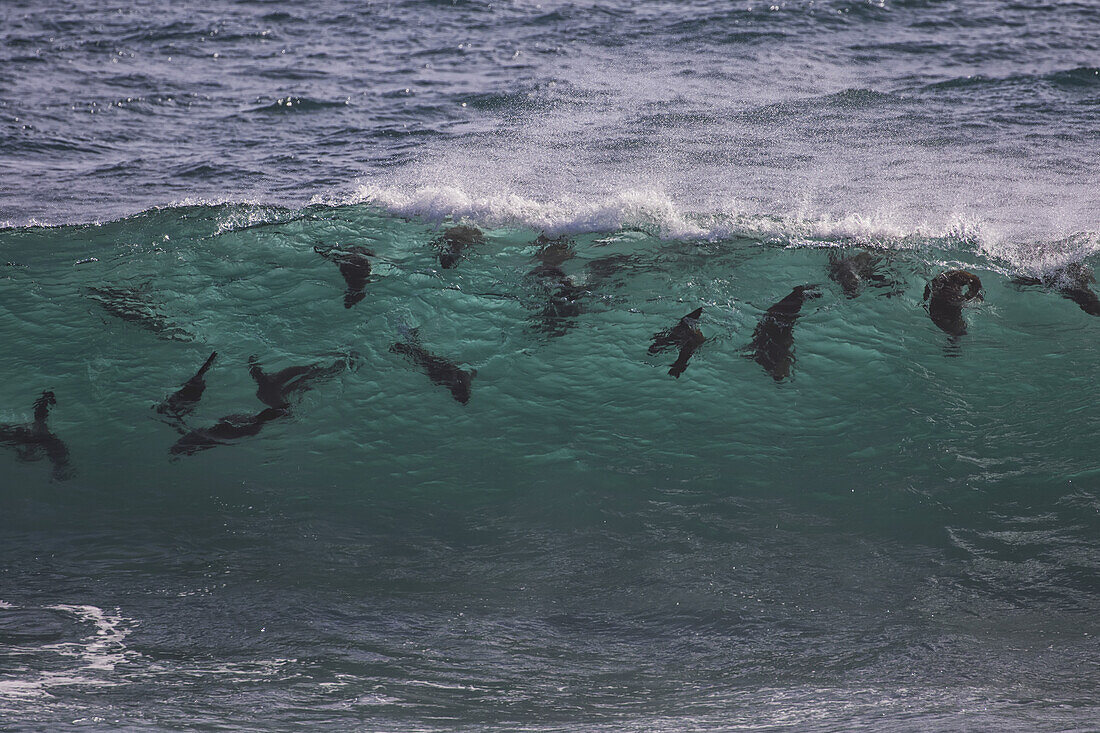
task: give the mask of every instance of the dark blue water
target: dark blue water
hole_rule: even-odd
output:
[[[1099,716],[1100,484],[1095,264],[1099,208],[1100,10],[1090,3],[925,2],[641,3],[320,2],[310,4],[7,2],[0,11],[0,587],[0,726],[5,729],[726,730],[1088,730]],[[954,269],[980,277],[983,292],[946,320],[924,288]],[[202,393],[177,418],[156,409],[215,352]],[[249,363],[299,378],[277,407],[259,400]],[[700,338],[651,355],[647,347],[698,307]],[[812,295],[785,321],[774,307],[805,284]],[[837,272],[864,263],[853,286]]]

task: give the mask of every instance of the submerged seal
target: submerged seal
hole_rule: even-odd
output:
[[[403,355],[416,365],[424,370],[433,383],[447,387],[456,401],[466,405],[471,396],[472,380],[477,373],[477,369],[463,370],[451,361],[428,352],[419,344],[418,329],[413,329],[409,332],[408,341],[394,343],[390,348],[391,352]]]
[[[485,240],[484,235],[477,227],[466,225],[460,225],[447,228],[436,241],[439,250],[439,261],[442,267],[446,269],[454,268],[462,258],[462,254],[465,249],[474,245],[483,244]]]
[[[759,364],[778,382],[789,377],[795,360],[793,330],[796,321],[799,317],[801,308],[806,300],[821,297],[816,285],[802,285],[794,288],[790,294],[768,309],[754,330],[753,338],[749,346],[751,358]]]
[[[670,348],[678,347],[680,351],[676,360],[670,367],[668,374],[678,379],[681,374],[685,371],[688,361],[697,348],[706,341],[699,327],[699,322],[703,309],[700,307],[680,319],[678,323],[671,328],[654,334],[652,338],[653,342],[648,349],[649,355],[655,355]]]
[[[369,257],[374,256],[373,251],[361,246],[354,245],[343,248],[332,247],[325,249],[318,246],[314,246],[314,251],[337,266],[346,284],[346,289],[344,297],[344,307],[349,309],[364,299],[365,295],[365,287],[368,282],[372,271]]]
[[[205,377],[206,372],[211,368],[217,356],[217,351],[211,353],[199,370],[178,390],[170,395],[154,409],[158,412],[173,421],[181,421],[185,416],[190,415],[198,404],[206,388]]]
[[[347,364],[339,360],[328,366],[317,364],[289,367],[274,373],[265,372],[254,354],[248,360],[250,374],[258,386],[256,394],[260,401],[269,407],[279,409],[289,408],[289,397],[295,393],[307,391],[315,381],[332,377],[347,368]]]
[[[53,391],[43,391],[34,403],[33,422],[22,425],[0,425],[0,445],[5,445],[16,449],[18,459],[22,461],[36,461],[46,457],[52,465],[54,480],[70,479],[72,473],[69,462],[69,451],[65,443],[52,432],[47,424],[50,408],[57,403]]]
[[[981,281],[976,275],[964,270],[951,270],[937,274],[924,290],[923,299],[929,302],[929,314],[933,322],[940,328],[954,338],[958,337],[967,333],[965,321],[962,316],[962,306],[970,302],[983,299]]]
[[[290,412],[283,408],[269,407],[254,415],[235,414],[224,417],[211,427],[193,429],[183,434],[177,442],[168,450],[173,457],[193,454],[216,446],[229,444],[240,439],[257,435],[266,424],[276,419],[288,416]]]
[[[533,257],[539,264],[527,273],[527,278],[533,278],[546,294],[546,299],[534,328],[552,337],[564,335],[575,323],[573,319],[583,312],[582,298],[587,294],[586,290],[578,285],[561,267],[563,263],[574,258],[576,254],[571,241],[564,237],[552,239],[540,234],[533,244],[540,247]]]
[[[1014,278],[1012,282],[1018,285],[1039,285],[1055,290],[1064,297],[1074,302],[1085,312],[1091,315],[1100,316],[1100,298],[1090,285],[1095,284],[1096,280],[1091,268],[1083,262],[1076,262],[1065,266],[1042,278],[1024,277]]]
[[[898,284],[880,273],[880,266],[884,257],[864,251],[846,257],[834,250],[830,250],[827,271],[829,278],[838,283],[848,299],[858,297],[864,282],[876,287],[885,287]]]

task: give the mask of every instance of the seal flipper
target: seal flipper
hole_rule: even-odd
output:
[[[206,388],[205,379],[206,372],[210,369],[217,357],[217,352],[213,351],[196,373],[178,390],[169,396],[161,403],[155,407],[156,411],[175,422],[181,422],[185,416],[190,415],[198,404]]]

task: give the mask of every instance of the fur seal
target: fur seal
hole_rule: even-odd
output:
[[[547,267],[558,268],[565,262],[572,259],[577,255],[571,240],[564,236],[552,239],[541,233],[536,239],[534,243],[539,249],[533,257]]]
[[[748,347],[751,351],[751,358],[759,364],[778,382],[789,377],[795,360],[794,349],[793,328],[805,301],[822,296],[817,285],[801,285],[794,288],[790,294],[768,309],[755,328],[752,341]]]
[[[460,225],[447,228],[436,241],[439,248],[439,261],[441,266],[446,269],[454,268],[462,258],[463,250],[471,246],[485,243],[484,234],[476,227],[468,225]]]
[[[368,258],[374,256],[374,252],[362,246],[353,245],[344,248],[330,247],[326,249],[319,246],[314,246],[314,251],[329,261],[336,264],[346,284],[346,289],[344,297],[344,308],[349,309],[364,299],[365,295],[365,288],[371,274],[371,264]]]
[[[50,407],[56,404],[56,397],[52,391],[46,390],[34,403],[33,422],[22,425],[0,425],[0,445],[5,445],[16,449],[18,459],[22,461],[36,461],[46,457],[52,465],[52,475],[55,480],[63,480],[71,477],[72,473],[69,462],[69,451],[65,443],[50,430],[47,424]]]
[[[255,354],[248,357],[249,371],[257,386],[256,394],[259,400],[270,408],[284,409],[289,407],[289,397],[294,393],[306,391],[312,387],[312,382],[334,376],[348,366],[339,360],[328,366],[317,364],[289,367],[274,373],[264,372]]]
[[[827,271],[829,278],[838,283],[847,298],[854,298],[858,296],[864,283],[877,287],[885,287],[898,284],[879,273],[879,267],[883,260],[883,256],[864,251],[846,257],[835,250],[830,250]]]
[[[588,293],[585,289],[578,286],[568,277],[564,276],[557,281],[557,287],[550,293],[547,301],[539,314],[539,320],[535,328],[551,337],[564,335],[571,328],[576,325],[575,318],[584,312],[582,298]]]
[[[527,274],[527,278],[535,278],[545,290],[548,299],[540,312],[538,321],[534,328],[552,337],[564,335],[575,323],[572,319],[584,312],[581,300],[587,292],[575,283],[561,267],[563,263],[574,258],[576,254],[571,241],[564,237],[552,239],[540,234],[533,244],[540,247],[533,258],[540,263]]]
[[[192,454],[220,445],[224,445],[240,439],[257,435],[265,425],[273,420],[288,416],[290,412],[284,408],[269,407],[254,415],[235,414],[221,418],[216,424],[208,428],[193,429],[183,434],[177,442],[168,450],[173,457]]]
[[[184,329],[170,322],[159,310],[153,299],[149,284],[145,283],[135,288],[97,287],[86,288],[89,297],[98,303],[105,313],[149,331],[164,339],[179,341],[191,341],[194,337]]]
[[[477,373],[476,368],[467,371],[460,368],[453,362],[429,353],[419,344],[418,329],[412,329],[409,333],[407,341],[394,343],[390,348],[391,352],[403,355],[426,372],[432,382],[448,388],[455,399],[464,405],[470,400],[472,380]]]
[[[1056,290],[1061,295],[1077,304],[1083,311],[1091,315],[1100,316],[1100,298],[1090,285],[1095,284],[1096,280],[1091,268],[1083,262],[1075,262],[1060,268],[1044,278],[1022,277],[1013,278],[1012,283],[1019,285],[1039,285]]]
[[[699,322],[703,309],[700,307],[680,319],[678,323],[671,328],[655,334],[652,338],[653,342],[648,349],[649,355],[655,355],[670,348],[679,347],[680,351],[676,361],[671,365],[668,374],[678,379],[685,370],[688,361],[697,348],[706,341],[699,327]]]
[[[965,322],[962,317],[962,306],[970,301],[983,299],[981,281],[976,275],[964,270],[951,270],[940,273],[925,287],[923,301],[929,301],[929,314],[933,322],[940,328],[954,338],[958,337],[967,333]]]
[[[157,412],[176,422],[181,421],[186,416],[191,414],[199,402],[206,388],[205,375],[214,362],[217,356],[217,351],[211,353],[200,369],[175,392],[170,395],[155,408]]]

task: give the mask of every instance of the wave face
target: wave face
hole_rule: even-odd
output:
[[[0,12],[0,585],[0,719],[11,729],[168,729],[574,730],[877,729],[1069,730],[1095,724],[1100,594],[1096,301],[1089,273],[1100,244],[1096,110],[1100,100],[1100,11],[1090,3],[815,0],[760,3],[500,2],[146,2],[134,7],[15,0]],[[952,268],[980,276],[983,294],[953,316],[922,301],[926,285]],[[810,284],[796,319],[789,296]],[[249,365],[270,377],[259,390]],[[649,353],[661,332],[671,347]]]
[[[47,426],[69,449],[60,476],[48,456],[5,443],[0,518],[5,578],[0,625],[18,662],[0,685],[0,709],[31,726],[72,718],[130,723],[151,714],[165,727],[203,719],[339,725],[363,718],[385,728],[431,727],[437,715],[489,728],[521,719],[538,728],[618,726],[679,729],[681,709],[711,727],[776,723],[830,729],[884,718],[903,727],[950,708],[952,721],[1024,729],[1092,716],[1090,659],[1097,594],[1097,403],[1095,319],[1050,285],[1024,285],[965,238],[909,238],[906,245],[865,251],[855,240],[804,241],[748,232],[718,240],[670,241],[635,227],[549,240],[532,228],[488,228],[443,269],[449,229],[360,204],[289,209],[226,205],[158,209],[105,225],[10,229],[0,233],[5,258],[0,424],[31,425],[31,403],[45,389],[56,395]],[[209,430],[228,415],[239,426],[264,410],[247,367],[254,354],[268,372],[309,364],[338,367],[289,398],[289,414],[189,452],[172,449],[189,429]],[[807,282],[820,285],[793,325],[793,372],[777,382],[747,348],[770,307]],[[968,333],[953,339],[934,324],[920,302],[926,282],[947,267],[963,267],[981,276],[985,300],[963,309]],[[679,378],[668,376],[677,350],[649,355],[651,339],[699,306],[704,337]],[[392,346],[412,342],[473,376],[466,403]],[[179,424],[154,409],[214,352],[196,409]],[[870,251],[878,266],[850,297],[829,275],[830,261]],[[371,274],[354,303],[332,253],[370,250]],[[1018,664],[1040,671],[1022,681]]]

